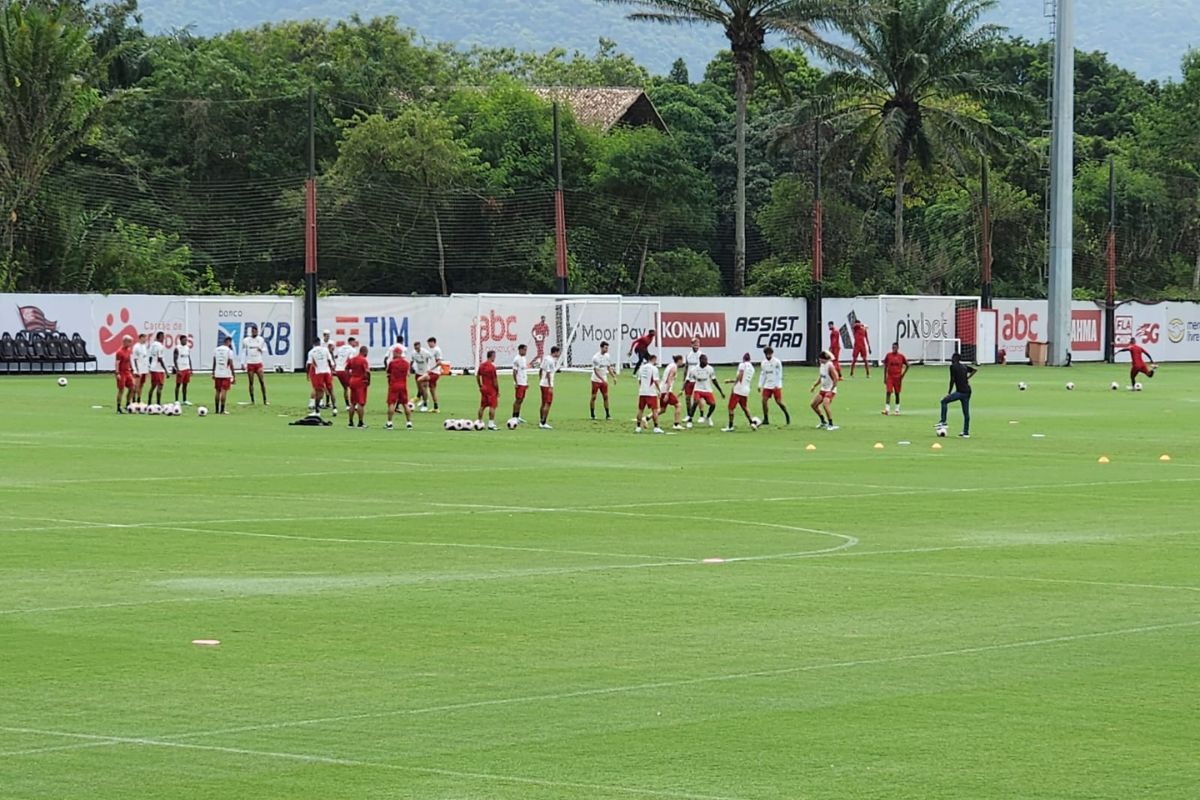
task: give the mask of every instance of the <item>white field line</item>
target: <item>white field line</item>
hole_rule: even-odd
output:
[[[914,570],[851,566],[836,566],[826,564],[820,566],[836,570],[940,578],[950,578],[983,581],[1002,581],[1090,586],[1112,588],[1163,590],[1193,592],[1200,592],[1200,586],[1186,585],[1127,582],[1012,575],[1002,575]]]
[[[462,771],[320,755],[262,750],[213,745],[207,745],[139,737],[104,736],[27,728],[0,728],[5,732],[88,740],[85,744],[0,753],[0,757],[36,754],[88,747],[130,745],[212,752],[263,759],[281,759],[313,764],[377,769],[490,783],[506,783],[558,789],[569,789],[681,800],[739,800],[733,797],[605,784],[563,781],[494,773]]]
[[[1200,627],[1200,619],[1075,634],[871,658],[818,663],[779,668],[596,688],[557,693],[547,693],[423,707],[369,712],[249,725],[204,731],[162,735],[152,739],[141,739],[55,732],[28,728],[0,727],[4,732],[110,741],[114,743],[150,744],[262,731],[270,731],[364,720],[451,713],[478,709],[553,702],[582,698],[599,697],[747,680],[776,678],[818,672],[924,661],[1026,649],[1162,631]]]

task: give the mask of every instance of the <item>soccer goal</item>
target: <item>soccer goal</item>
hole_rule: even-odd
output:
[[[555,312],[557,341],[563,352],[560,368],[570,371],[586,371],[591,369],[592,358],[602,342],[608,341],[614,367],[620,372],[633,340],[652,329],[657,331],[660,327],[661,304],[658,300],[632,299],[619,295],[576,295],[555,297]]]
[[[942,365],[949,364],[954,354],[960,352],[961,340],[957,338],[922,339],[921,344],[920,362],[929,365]]]
[[[914,296],[883,295],[856,298],[847,319],[852,323],[856,317],[870,326],[873,317],[876,326],[870,335],[874,358],[882,358],[894,341],[911,359],[918,354],[925,363],[947,363],[956,351],[968,362],[976,362],[976,356],[980,300],[979,296]],[[849,345],[851,337],[846,331],[843,336]]]

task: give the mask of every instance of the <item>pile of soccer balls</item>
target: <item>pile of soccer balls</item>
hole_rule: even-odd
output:
[[[480,431],[485,429],[485,423],[479,420],[455,419],[446,419],[443,424],[444,429],[448,431]]]
[[[129,405],[128,410],[130,414],[167,416],[180,416],[182,413],[182,406],[178,403],[170,403],[161,405],[136,402]]]

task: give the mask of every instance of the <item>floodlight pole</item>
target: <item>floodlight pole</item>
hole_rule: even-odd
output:
[[[1048,365],[1065,366],[1069,364],[1071,323],[1073,231],[1074,14],[1074,0],[1057,0],[1052,120],[1051,171],[1051,218],[1048,299]]]

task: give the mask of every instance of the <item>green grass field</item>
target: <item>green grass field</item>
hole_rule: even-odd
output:
[[[302,378],[274,376],[270,409],[235,406],[230,417],[122,418],[112,413],[112,378],[0,378],[3,519],[0,523],[0,797],[9,800],[497,798],[507,800],[654,798],[1114,798],[1196,798],[1200,789],[1200,722],[1196,704],[1200,656],[1200,368],[1170,364],[1139,394],[1107,389],[1122,368],[986,368],[976,379],[973,438],[930,449],[945,369],[915,368],[906,384],[905,417],[881,417],[881,382],[855,377],[840,392],[836,432],[817,431],[804,404],[813,370],[786,371],[796,425],[725,434],[707,428],[668,436],[632,435],[632,380],[615,390],[618,423],[587,422],[585,383],[576,375],[562,380],[550,430],[446,433],[433,415],[419,415],[415,432],[382,430],[380,387],[365,430],[286,428],[302,407]],[[472,417],[473,385],[458,377],[442,382],[446,412]]]

